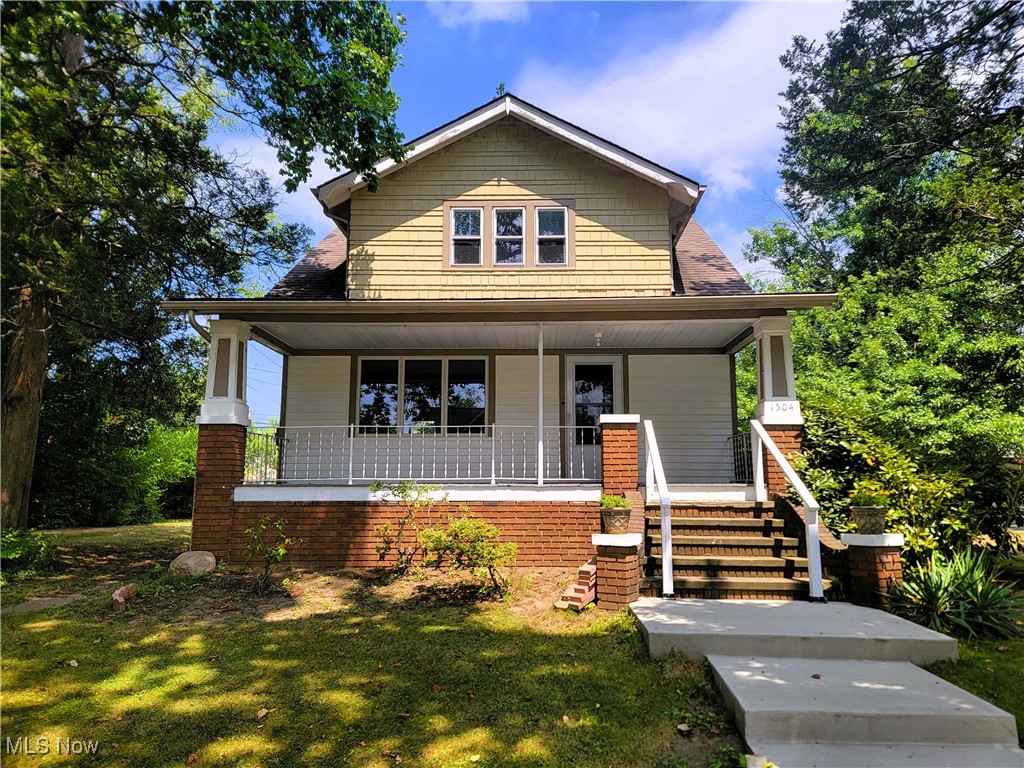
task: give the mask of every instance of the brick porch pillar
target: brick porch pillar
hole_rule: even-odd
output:
[[[903,583],[902,568],[900,552],[904,543],[904,536],[900,534],[865,535],[861,534],[843,534],[841,540],[848,548],[846,552],[849,569],[850,598],[853,603],[871,607],[886,608],[888,601],[886,595],[891,589]]]
[[[640,598],[640,551],[643,545],[643,537],[639,534],[605,535],[596,533],[591,539],[597,550],[596,564],[597,564],[596,601],[598,609],[614,611],[622,609]]]
[[[200,424],[198,428],[198,445],[191,545],[192,550],[204,550],[212,552],[218,557],[227,557],[229,553],[229,544],[234,504],[233,497],[233,488],[243,481],[244,471],[247,427],[235,424]]]
[[[625,495],[630,492],[636,492],[638,487],[638,428],[640,417],[634,414],[605,414],[600,417],[602,440],[602,485],[604,493],[612,495]]]
[[[792,464],[793,458],[800,455],[802,451],[803,426],[799,425],[786,426],[782,425],[765,425],[765,429],[787,459]],[[769,500],[775,492],[785,496],[788,492],[788,483],[780,466],[770,455],[766,447],[762,447],[762,451],[765,470],[765,483]]]

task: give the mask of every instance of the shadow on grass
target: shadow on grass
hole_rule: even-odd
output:
[[[121,767],[196,765],[283,766],[655,766],[669,753],[679,707],[686,705],[693,672],[651,663],[629,619],[621,615],[597,619],[559,615],[540,627],[497,604],[454,605],[407,595],[397,598],[364,581],[348,582],[341,605],[331,612],[295,620],[174,623],[155,614],[147,620],[62,610],[4,620],[4,735],[99,740],[100,747],[94,756],[75,756],[69,764]],[[37,765],[38,757],[5,755],[4,766]]]

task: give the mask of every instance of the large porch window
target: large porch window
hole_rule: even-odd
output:
[[[465,433],[482,431],[486,422],[487,360],[472,358],[396,358],[390,359],[362,358],[359,369],[359,424],[362,432],[376,431],[411,434],[431,434],[444,430]]]

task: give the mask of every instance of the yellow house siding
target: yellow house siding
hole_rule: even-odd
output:
[[[500,298],[582,296],[668,295],[672,286],[668,224],[668,200],[665,191],[515,119],[508,117],[383,179],[376,195],[359,189],[352,197],[349,255],[350,296],[355,299]],[[443,268],[446,251],[442,236],[444,202],[461,198],[467,200],[570,199],[575,201],[575,263],[572,269],[472,268]]]

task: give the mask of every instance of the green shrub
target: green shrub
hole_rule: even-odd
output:
[[[422,547],[419,536],[422,526],[429,521],[435,506],[439,503],[447,502],[447,495],[437,495],[443,486],[437,485],[422,485],[413,479],[395,483],[377,481],[370,486],[371,492],[398,503],[402,515],[393,523],[388,521],[376,527],[375,532],[380,542],[375,548],[382,563],[395,554],[396,560],[390,569],[395,576],[404,575],[413,564]]]
[[[167,592],[185,589],[190,589],[196,586],[204,577],[200,576],[193,576],[186,573],[180,574],[172,574],[162,566],[158,564],[145,574],[139,583],[139,596],[156,596]]]
[[[838,403],[815,401],[806,410],[806,426],[803,455],[795,460],[795,467],[821,505],[821,518],[834,532],[851,532],[853,525],[849,510],[852,495],[861,488],[886,489],[888,494],[887,526],[890,532],[903,534],[906,539],[904,555],[914,562],[925,560],[934,551],[950,552],[969,548],[979,535],[986,534],[1000,542],[1005,534],[1005,521],[997,520],[975,502],[971,494],[974,481],[954,470],[932,468],[908,448],[885,440],[870,430],[871,413],[861,411],[851,402],[840,407]]]
[[[273,569],[283,561],[288,552],[288,548],[300,545],[302,540],[293,540],[286,534],[286,521],[280,518],[272,522],[270,516],[264,516],[253,526],[243,531],[249,539],[245,549],[247,564],[258,558],[262,563],[262,570],[257,573],[254,588],[256,592],[265,592],[269,587]]]
[[[478,576],[489,576],[495,589],[502,592],[508,582],[499,569],[513,564],[518,552],[517,544],[513,542],[501,542],[498,527],[470,515],[450,519],[446,527],[434,526],[423,529],[419,534],[418,541],[425,554],[425,563],[439,567],[447,560],[452,570],[467,570]]]
[[[974,550],[967,549],[947,557],[936,552],[929,561],[910,568],[904,575],[904,583],[890,592],[889,611],[937,631],[973,639],[982,636],[1010,637],[1021,633],[1019,621],[1024,608],[1024,600],[1016,596],[1011,584],[999,581],[1002,573],[988,554]]]
[[[7,529],[0,537],[0,568],[5,579],[24,578],[51,570],[59,563],[59,555],[51,539],[45,535],[38,532],[20,529]]]

